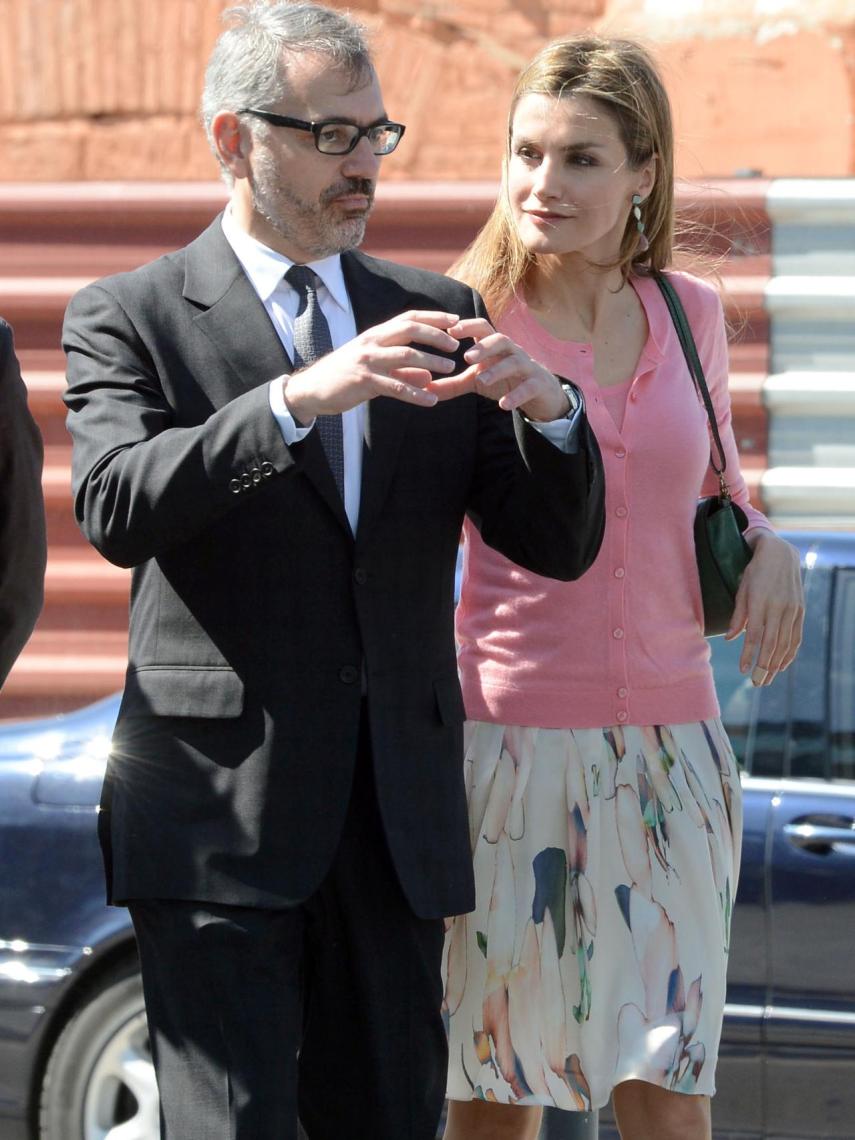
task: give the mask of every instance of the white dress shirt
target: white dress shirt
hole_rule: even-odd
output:
[[[259,242],[239,227],[227,207],[222,222],[224,234],[263,304],[288,355],[293,360],[293,330],[299,302],[298,293],[283,277],[294,262]],[[318,300],[329,327],[333,349],[338,348],[355,337],[357,331],[351,303],[345,285],[340,256],[338,254],[307,264],[322,282],[318,290]],[[344,507],[352,530],[355,535],[360,505],[363,445],[366,422],[366,406],[364,402],[342,414],[344,466]],[[315,424],[298,427],[285,403],[281,376],[270,382],[268,390],[271,409],[281,428],[286,444],[290,445],[304,438]]]
[[[294,261],[264,245],[240,228],[227,207],[221,220],[224,234],[266,310],[288,355],[293,361],[293,330],[299,302],[298,293],[283,277]],[[340,255],[337,254],[308,264],[322,282],[318,290],[318,299],[329,326],[333,349],[338,348],[355,337],[357,332],[352,308],[345,284]],[[360,502],[363,447],[368,407],[364,402],[342,414],[344,465],[344,507],[352,532],[356,533]],[[280,426],[285,441],[289,446],[303,439],[314,426],[298,427],[284,401],[282,377],[270,381],[268,391],[271,410]],[[531,424],[562,451],[575,451],[578,416],[575,412],[559,421]]]

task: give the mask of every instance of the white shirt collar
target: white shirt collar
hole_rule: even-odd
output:
[[[238,259],[262,302],[267,303],[277,288],[282,285],[284,275],[294,262],[251,236],[236,223],[229,205],[224,212],[222,218],[223,233]],[[318,275],[333,301],[345,312],[349,313],[351,308],[345,284],[340,253],[307,264]]]

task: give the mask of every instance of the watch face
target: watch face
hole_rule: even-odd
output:
[[[567,397],[570,404],[570,410],[568,414],[572,414],[579,406],[579,400],[577,394],[571,385],[565,383],[561,385]]]

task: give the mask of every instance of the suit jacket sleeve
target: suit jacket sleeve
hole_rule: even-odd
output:
[[[234,482],[259,469],[280,477],[301,469],[306,451],[286,444],[268,402],[267,384],[225,392],[209,406],[194,405],[181,423],[175,408],[187,406],[188,392],[182,392],[179,362],[169,357],[170,342],[194,340],[186,327],[174,325],[174,312],[159,312],[162,277],[152,278],[143,286],[130,274],[122,280],[92,285],[74,297],[66,316],[63,339],[68,358],[68,426],[74,440],[72,481],[76,516],[87,538],[110,562],[132,567],[191,540],[246,500],[234,492]],[[517,416],[521,449],[514,444],[508,416],[491,401],[477,397],[479,422],[475,475],[467,503],[488,542],[531,569],[565,579],[584,571],[599,544],[598,509],[601,516],[602,474],[593,436],[575,456],[563,454]],[[218,379],[208,374],[204,390],[212,392]],[[193,360],[189,387],[202,370]],[[483,304],[476,298],[476,312],[484,316]]]
[[[512,413],[518,448],[514,463],[509,464],[501,445],[507,414],[493,401],[479,397],[479,453],[468,513],[485,542],[512,560],[538,574],[564,581],[577,579],[594,561],[602,544],[605,522],[605,481],[599,445],[582,410],[573,452],[563,451],[550,442],[519,413]],[[486,315],[480,298],[475,303],[480,316]]]
[[[234,481],[255,470],[282,474],[299,461],[286,445],[270,408],[266,383],[244,391],[218,408],[210,407],[201,422],[177,424],[174,408],[164,389],[163,369],[154,365],[144,336],[112,289],[96,284],[79,292],[68,307],[62,339],[67,356],[67,423],[73,439],[72,486],[76,519],[88,539],[111,563],[132,567],[194,537],[231,510],[245,497],[234,494]]]
[[[0,460],[3,494],[0,503],[0,685],[4,682],[18,655],[32,632],[43,603],[46,544],[44,506],[41,482],[43,455],[41,436],[28,407],[26,390],[15,354],[11,328],[0,319]]]

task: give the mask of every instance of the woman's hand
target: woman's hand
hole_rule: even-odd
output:
[[[548,422],[566,417],[570,409],[568,399],[555,375],[532,359],[523,349],[508,337],[495,331],[488,321],[482,318],[471,318],[460,321],[446,331],[459,340],[471,338],[476,342],[464,355],[470,367],[452,377],[435,379],[427,387],[442,400],[474,391],[497,402],[503,410],[518,409],[533,421]]]
[[[745,639],[739,667],[744,674],[750,672],[753,685],[769,685],[776,675],[791,664],[801,642],[805,610],[798,552],[787,542],[772,532],[762,528],[746,539],[753,550],[753,556],[744,574],[737,594],[734,612],[725,640],[731,640],[745,630]]]

